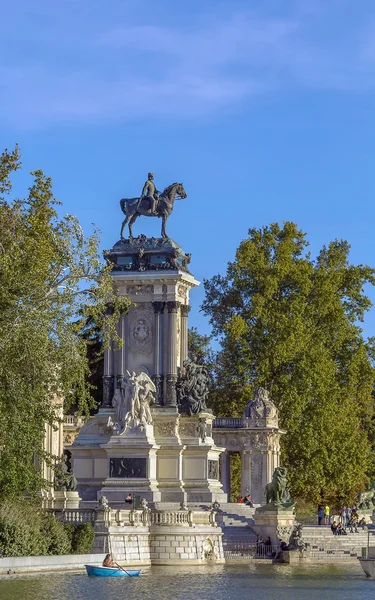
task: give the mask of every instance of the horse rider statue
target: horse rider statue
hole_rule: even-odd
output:
[[[152,213],[156,215],[156,210],[159,199],[159,193],[155,186],[154,181],[154,173],[150,172],[148,174],[148,178],[144,185],[141,196],[139,202],[139,206],[143,198],[149,198],[151,203],[150,208]]]

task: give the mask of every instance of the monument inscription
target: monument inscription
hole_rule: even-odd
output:
[[[147,458],[119,458],[115,458],[110,458],[110,472],[109,476],[112,478],[147,478]]]

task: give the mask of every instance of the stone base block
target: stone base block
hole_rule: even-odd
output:
[[[287,508],[276,506],[272,504],[268,504],[264,506],[257,508],[253,516],[255,523],[252,527],[256,533],[262,536],[265,541],[269,536],[272,544],[278,544],[282,535],[287,529],[290,533],[295,525],[296,519],[292,506]]]
[[[53,508],[57,510],[72,509],[77,509],[80,505],[81,499],[77,491],[55,491],[54,493]]]
[[[210,563],[221,564],[225,562],[222,543],[222,533],[220,528],[215,529],[211,527],[194,527],[190,528],[176,527],[156,527],[151,527],[150,534],[151,564],[156,565],[178,565],[182,564],[197,565]]]

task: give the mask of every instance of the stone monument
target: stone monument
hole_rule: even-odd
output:
[[[186,198],[186,193],[181,182],[169,186],[159,195],[153,182],[153,174],[150,173],[140,198],[121,199],[120,205],[126,217],[121,228],[121,239],[109,250],[104,253],[106,260],[111,263],[113,280],[118,294],[128,296],[132,303],[128,311],[120,317],[117,332],[123,343],[121,350],[109,349],[104,354],[103,402],[98,414],[88,420],[70,447],[79,490],[84,501],[97,500],[104,495],[111,506],[123,505],[126,494],[144,497],[153,508],[159,503],[213,502],[226,500],[219,478],[219,457],[224,448],[216,446],[212,437],[212,424],[214,417],[206,407],[207,393],[207,375],[204,368],[188,360],[188,320],[190,291],[199,284],[189,270],[190,256],[166,235],[165,225],[177,197]],[[148,238],[144,235],[132,237],[132,225],[140,215],[162,217],[162,238]],[[130,235],[127,240],[122,237],[127,223]]]

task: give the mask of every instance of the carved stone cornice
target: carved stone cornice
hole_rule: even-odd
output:
[[[183,317],[187,317],[190,311],[191,307],[188,305],[181,305],[181,316]]]
[[[164,311],[165,302],[159,301],[153,301],[152,304],[155,314],[162,314]]]
[[[177,313],[180,305],[181,304],[177,301],[168,301],[167,303],[168,313]]]

